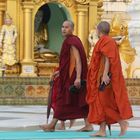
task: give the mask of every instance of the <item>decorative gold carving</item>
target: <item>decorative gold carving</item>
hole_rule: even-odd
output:
[[[104,10],[102,8],[103,4],[103,0],[99,0],[97,3],[97,8],[98,20],[99,22],[101,20],[101,16],[102,16]]]
[[[33,2],[37,4],[40,3],[40,0],[33,0]]]
[[[38,69],[38,75],[41,76],[51,76],[52,75],[55,68],[58,67],[58,63],[38,63],[37,67]]]
[[[127,91],[128,89],[128,94],[131,104],[140,104],[140,80],[138,79],[126,79],[125,82],[126,80]]]
[[[27,86],[25,94],[26,97],[34,97],[32,98],[41,97],[48,97],[48,95],[49,85],[31,85]]]
[[[59,0],[59,2],[63,2],[67,7],[71,7],[75,4],[70,0]]]
[[[139,91],[139,87],[135,86],[131,86],[133,87],[128,87],[129,98],[130,97],[134,97],[132,98],[137,97],[139,96],[139,92],[137,91]]]
[[[34,0],[32,1],[36,4],[40,4],[38,3],[45,2],[46,3],[50,0]]]
[[[21,104],[21,102],[28,103],[33,103],[39,104],[46,103],[47,98],[48,96],[49,86],[49,82],[50,78],[48,77],[33,77],[35,78],[27,77],[23,78],[17,77],[7,77],[3,78],[0,78],[0,104],[5,103],[5,104],[8,103],[9,100],[12,100],[9,102],[13,104],[16,99],[17,104]],[[128,91],[129,98],[132,104],[139,104],[140,106],[140,79],[126,79],[126,84]],[[10,94],[10,95],[7,99],[7,95],[6,93]],[[12,90],[14,92],[9,92]],[[37,101],[35,100],[38,99]],[[37,102],[38,100],[38,103]]]
[[[75,3],[71,1],[73,0],[33,0],[34,3],[37,4],[44,2],[44,3],[53,2],[60,2],[61,4],[61,2],[65,4],[67,7],[72,7],[74,4]]]
[[[31,10],[34,8],[34,3],[31,1],[26,1],[22,2],[22,7],[24,10],[25,13],[25,10],[28,10],[26,9]]]
[[[102,8],[103,4],[103,0],[99,0],[97,4],[98,9],[99,8]]]
[[[6,9],[6,2],[4,1],[0,1],[0,11],[5,11]]]
[[[90,0],[75,0],[77,3],[82,4],[89,4]]]
[[[3,77],[5,78],[0,78],[0,104],[27,104],[45,104],[47,103],[47,99],[49,91],[50,88],[49,83],[50,78],[48,77],[36,77],[32,78],[28,77],[23,78],[19,77]]]
[[[119,48],[120,56],[122,64],[123,72],[125,78],[132,78],[131,72],[132,66],[131,66],[135,59],[136,53],[136,52],[135,48],[132,48],[132,47],[129,40],[128,31],[128,27],[127,23],[123,21],[121,15],[119,14],[115,14],[111,22],[111,28],[110,35],[115,39],[117,44]]]

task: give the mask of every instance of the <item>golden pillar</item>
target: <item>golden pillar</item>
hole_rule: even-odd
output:
[[[0,28],[3,24],[4,11],[6,10],[6,4],[5,0],[0,0]]]
[[[23,36],[24,52],[24,56],[22,57],[24,57],[21,63],[22,65],[22,72],[20,76],[29,76],[33,77],[31,76],[36,76],[35,71],[35,67],[36,63],[32,60],[34,59],[32,54],[33,52],[33,46],[32,42],[33,44],[32,29],[32,11],[34,4],[33,6],[33,2],[29,1],[21,3],[23,4],[23,8],[24,20],[23,18],[24,25],[23,34],[24,32]]]
[[[90,16],[89,23],[89,32],[94,29],[95,25],[101,20],[101,16],[102,16],[104,10],[102,8],[103,4],[103,0],[90,0],[89,5],[89,18]]]
[[[78,4],[77,7],[77,21],[78,19],[77,23],[78,27],[77,28],[77,32],[78,36],[81,40],[85,48],[86,54],[88,53],[88,43],[86,38],[88,38],[88,29],[87,31],[88,27],[88,6],[86,5],[82,5]]]
[[[98,19],[97,15],[98,9],[97,11],[98,1],[100,0],[90,0],[89,5],[89,18],[90,16],[89,23],[89,33],[92,29],[93,31],[93,29],[97,23],[97,19]]]

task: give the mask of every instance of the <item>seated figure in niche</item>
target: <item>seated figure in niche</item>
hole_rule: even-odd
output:
[[[47,22],[46,24],[44,19],[43,21],[44,17],[44,11],[40,9],[36,14],[35,19],[35,24],[34,22],[35,28],[35,49],[34,47],[35,55],[35,61],[40,62],[44,62],[48,61],[46,62],[52,61],[50,62],[54,61],[57,61],[58,59],[58,55],[49,49],[44,47],[46,46],[44,45],[46,45],[48,40],[47,29]]]

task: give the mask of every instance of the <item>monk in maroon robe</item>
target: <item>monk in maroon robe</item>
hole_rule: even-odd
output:
[[[64,42],[63,43],[60,55],[59,70],[55,72],[54,76],[59,76],[59,81],[58,83],[56,103],[55,107],[54,116],[52,122],[48,125],[43,125],[42,128],[45,131],[54,131],[58,120],[64,121],[67,120],[71,120],[83,118],[85,119],[85,127],[80,130],[83,131],[89,131],[93,130],[92,126],[88,123],[87,118],[86,120],[88,113],[88,106],[85,100],[86,94],[86,86],[84,87],[81,86],[81,82],[82,80],[86,80],[87,72],[87,61],[86,56],[83,45],[78,37],[73,35],[74,24],[70,21],[66,21],[63,23],[62,30],[62,34],[65,38]],[[71,94],[69,89],[71,85],[74,85],[78,90],[78,92],[76,93]]]
[[[52,76],[52,78],[51,78],[53,81],[52,98],[51,101],[52,99],[51,103],[51,107],[55,113],[56,105],[58,90],[59,80],[59,76],[55,74],[56,71],[56,74],[59,69],[57,68]],[[65,122],[63,121],[61,121],[59,126],[58,129],[59,130],[65,130]],[[75,120],[70,120],[70,123],[69,128],[71,128],[74,124]]]

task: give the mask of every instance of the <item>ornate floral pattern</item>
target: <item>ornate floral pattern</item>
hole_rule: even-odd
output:
[[[15,92],[17,96],[24,96],[25,89],[24,86],[19,85],[15,88]]]
[[[46,104],[47,96],[48,98],[49,88],[49,77],[38,77],[34,78],[26,77],[28,78],[14,77],[6,77],[4,78],[0,78],[0,104],[3,104],[5,100],[5,103],[8,104],[10,100],[10,103],[13,104],[16,100],[16,104],[27,103],[33,104],[34,102],[36,105],[38,101],[38,105],[39,104],[43,103]],[[128,91],[129,98],[132,104],[140,104],[140,80],[138,79],[127,79],[126,82],[126,84]]]
[[[5,92],[7,96],[9,96],[13,94],[14,90],[14,89],[12,85],[6,85],[4,89],[4,94]]]

